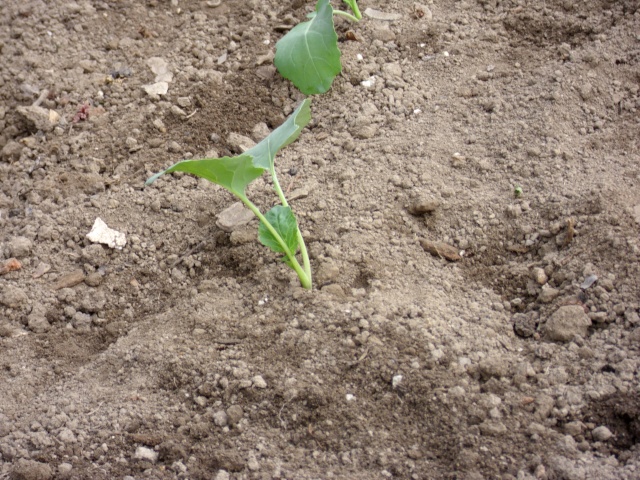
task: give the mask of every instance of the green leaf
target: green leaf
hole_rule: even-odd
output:
[[[146,185],[153,183],[158,177],[164,174],[179,171],[193,174],[199,177],[204,178],[225,188],[238,197],[244,197],[246,188],[251,182],[262,175],[265,169],[254,164],[254,157],[245,153],[235,157],[226,157],[211,159],[185,160],[177,163],[165,170],[153,176],[147,180]]]
[[[290,80],[305,95],[323,93],[329,90],[334,79],[341,71],[340,55],[333,20],[333,9],[328,0],[318,0],[316,7],[316,15],[309,21],[298,24],[277,43],[274,63],[282,76]]]
[[[255,166],[265,169],[273,169],[275,156],[277,152],[297,139],[304,127],[308,124],[311,119],[310,100],[306,98],[287,119],[287,120],[264,139],[244,154],[253,156]]]
[[[146,185],[150,185],[163,174],[179,171],[193,174],[199,177],[204,178],[225,188],[240,198],[244,198],[246,188],[251,182],[262,175],[264,171],[273,168],[276,153],[282,148],[288,145],[298,138],[302,129],[307,125],[311,118],[310,99],[305,99],[281,126],[276,129],[256,146],[240,155],[233,157],[191,160],[184,160],[153,176],[146,181]]]
[[[282,239],[289,251],[287,252],[273,234],[262,221],[259,226],[259,239],[261,243],[277,253],[282,253],[288,256],[288,254],[295,255],[298,248],[298,227],[296,219],[290,207],[285,207],[278,204],[265,214],[266,219]],[[285,257],[285,261],[290,260]]]

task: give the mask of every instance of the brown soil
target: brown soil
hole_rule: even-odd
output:
[[[0,267],[22,266],[0,276],[0,479],[483,479],[640,479],[640,356],[640,141],[640,3],[634,0],[606,1],[441,0],[421,7],[408,0],[361,0],[361,8],[401,14],[395,22],[366,17],[356,25],[337,19],[344,70],[329,93],[313,98],[313,123],[276,160],[309,247],[315,279],[313,292],[301,289],[294,274],[256,240],[256,221],[229,234],[216,226],[216,215],[235,201],[229,193],[188,175],[169,175],[144,188],[147,177],[182,158],[237,152],[231,133],[254,137],[279,125],[303,97],[273,70],[270,55],[285,26],[302,20],[313,2],[166,0],[0,1]],[[122,251],[90,242],[86,236],[98,216],[128,238]],[[150,96],[142,87],[156,81],[147,59],[164,58],[173,74],[166,96]],[[268,181],[259,179],[249,194],[264,211],[275,203]],[[43,110],[24,113],[35,101]]]

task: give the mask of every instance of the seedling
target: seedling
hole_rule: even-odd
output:
[[[521,186],[517,185],[514,189],[514,196],[517,198],[521,197],[523,194],[523,189]]]
[[[219,185],[238,197],[259,219],[258,237],[260,242],[282,256],[283,261],[296,272],[303,288],[312,289],[312,277],[307,249],[296,219],[279,184],[275,169],[274,160],[277,152],[297,139],[301,131],[311,120],[310,99],[305,99],[284,123],[254,147],[239,155],[232,157],[213,158],[181,161],[148,179],[145,185],[149,185],[163,174],[178,171],[190,173]],[[246,191],[249,184],[262,175],[266,171],[270,172],[274,189],[280,199],[281,205],[277,205],[263,215],[255,204],[247,198]],[[297,261],[296,254],[299,247],[303,266]]]
[[[335,77],[341,72],[340,51],[338,47],[338,39],[333,20],[333,15],[339,15],[356,22],[362,18],[356,0],[343,0],[354,14],[340,10],[334,10],[329,0],[318,0],[310,20],[297,25],[277,42],[274,63],[281,75],[292,82],[305,95],[324,93],[329,90]]]

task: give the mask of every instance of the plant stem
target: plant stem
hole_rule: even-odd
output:
[[[347,4],[353,12],[354,13],[354,17],[357,21],[361,20],[362,16],[357,3],[357,0],[343,0],[343,2]]]
[[[354,22],[358,22],[359,20],[360,19],[353,15],[352,15],[347,12],[340,10],[335,10],[334,9],[333,14],[341,16],[346,18]]]
[[[295,256],[295,252],[291,252],[282,238],[272,225],[264,216],[257,207],[257,206],[244,196],[239,196],[240,200],[252,211],[265,226],[278,242],[284,250],[285,254],[290,261],[290,265],[298,275],[302,286],[307,289],[312,289],[310,270],[308,274],[300,265]],[[298,228],[298,234],[300,239],[300,233]],[[301,251],[303,251],[302,244],[301,242]],[[304,250],[306,253],[306,248]]]
[[[304,267],[304,271],[311,285],[312,282],[312,277],[309,257],[305,242],[298,224],[297,232],[297,236]],[[272,161],[270,170],[275,190],[281,202],[284,207],[289,207],[288,203],[279,183],[273,162]]]

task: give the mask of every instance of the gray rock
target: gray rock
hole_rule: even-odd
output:
[[[431,213],[435,212],[440,205],[440,202],[436,200],[422,197],[420,197],[413,201],[409,207],[409,212],[414,215],[422,215],[427,213]]]
[[[254,214],[249,209],[245,208],[242,202],[236,202],[218,214],[216,224],[218,227],[227,232],[232,232],[249,223],[254,218]]]
[[[213,415],[213,420],[215,425],[222,427],[226,426],[228,423],[228,417],[226,412],[221,410],[222,411],[215,412]]]
[[[10,308],[17,308],[27,303],[29,299],[25,291],[20,288],[16,287],[12,285],[3,286],[3,290],[0,296],[0,304]]]
[[[215,480],[229,480],[230,478],[230,474],[225,470],[219,470],[216,475],[215,478]]]
[[[251,134],[254,141],[258,142],[267,137],[270,133],[269,128],[265,122],[261,122],[256,124],[252,130]]]
[[[547,338],[552,341],[569,342],[577,335],[584,337],[587,336],[589,326],[591,325],[591,321],[584,311],[583,307],[578,305],[567,305],[559,308],[547,321],[544,327],[544,332]]]
[[[231,425],[235,425],[242,419],[243,415],[243,410],[241,406],[237,405],[233,405],[227,409],[226,414],[227,412],[228,422]]]
[[[8,243],[7,248],[9,257],[21,258],[28,257],[31,253],[33,246],[33,242],[29,239],[25,237],[19,236],[11,239]]]
[[[594,440],[602,442],[608,441],[613,435],[613,433],[605,426],[600,426],[595,428],[592,432],[592,437],[593,435]]]

